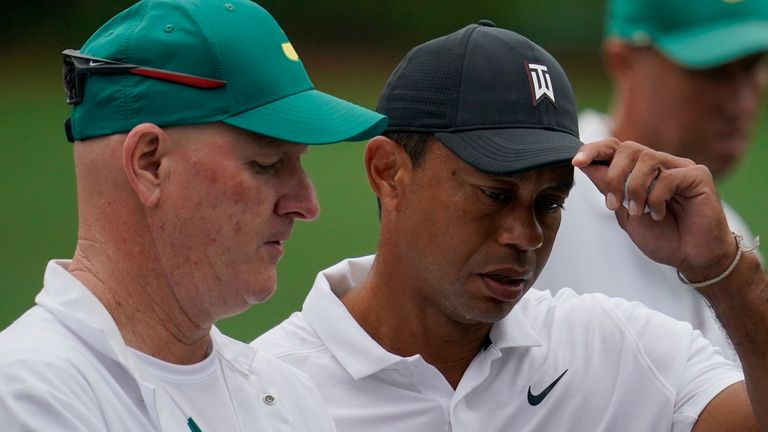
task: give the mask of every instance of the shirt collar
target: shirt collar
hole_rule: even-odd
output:
[[[126,365],[132,365],[132,361],[125,348],[125,343],[114,321],[109,313],[96,297],[76,278],[66,270],[72,261],[66,260],[57,260],[48,262],[44,278],[44,288],[37,296],[35,300],[37,304],[52,314],[74,333],[80,335],[94,348],[105,355]],[[128,369],[134,370],[133,366]]]
[[[67,271],[71,260],[55,260],[48,263],[44,278],[44,288],[35,299],[37,304],[46,309],[76,334],[81,335],[93,348],[124,365],[132,374],[137,374],[138,370],[117,326],[109,313],[97,298],[80,281]],[[211,331],[213,349],[218,350],[224,359],[244,373],[250,372],[255,356],[255,351],[248,346],[225,336],[214,326]]]
[[[302,313],[307,324],[312,327],[328,348],[352,377],[357,380],[398,364],[404,364],[418,356],[406,358],[388,352],[364,331],[339,299],[340,295],[352,289],[364,279],[373,263],[375,256],[347,259],[319,273],[311,290],[304,303]],[[501,350],[506,348],[540,346],[541,343],[522,312],[516,306],[508,316],[494,325],[490,334],[491,342]]]
[[[534,347],[542,345],[540,338],[537,336],[524,314],[523,305],[526,301],[525,296],[520,301],[505,318],[495,323],[490,332],[490,337],[492,344],[501,350],[520,347]]]
[[[118,328],[108,311],[93,294],[80,281],[66,270],[72,261],[65,260],[49,261],[45,272],[43,289],[36,298],[36,303],[53,315],[75,334],[82,338],[89,346],[121,364],[134,378],[152,420],[161,430],[163,424],[173,424],[175,420],[168,420],[166,410],[160,407],[168,404],[161,392],[159,397],[153,385],[142,377],[143,372],[130,353]],[[249,346],[225,336],[214,326],[211,330],[212,347],[221,355],[221,359],[246,376],[250,375],[255,362],[256,352]]]
[[[406,359],[385,350],[362,329],[340,300],[338,296],[351,289],[365,277],[374,260],[374,255],[360,258],[347,259],[319,273],[312,288],[303,305],[303,314],[309,326],[313,328],[328,348],[355,380],[359,379],[389,367]]]
[[[213,349],[218,351],[222,360],[229,363],[243,374],[248,375],[253,373],[252,369],[256,360],[256,351],[248,345],[222,334],[217,327],[213,326],[210,333]]]

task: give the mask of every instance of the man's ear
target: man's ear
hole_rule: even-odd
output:
[[[636,48],[631,46],[625,42],[618,40],[614,40],[608,39],[603,45],[602,53],[605,69],[614,81],[619,81],[629,73],[633,67],[633,52]]]
[[[409,175],[411,168],[410,159],[401,146],[389,138],[382,136],[377,136],[369,141],[365,150],[364,161],[370,186],[381,202],[382,207],[386,207],[388,203],[395,199],[401,194],[403,176]]]
[[[124,172],[129,183],[144,206],[150,207],[155,205],[159,201],[161,189],[160,167],[165,148],[168,144],[169,136],[159,127],[150,123],[143,123],[133,128],[127,135],[123,144],[123,150],[122,159]]]

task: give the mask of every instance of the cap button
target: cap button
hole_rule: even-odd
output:
[[[477,22],[477,24],[481,26],[490,27],[496,27],[496,24],[489,20],[483,19]]]

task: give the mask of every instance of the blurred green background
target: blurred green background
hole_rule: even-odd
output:
[[[42,284],[42,274],[48,259],[71,257],[76,239],[76,209],[71,147],[65,139],[62,124],[68,113],[60,83],[60,51],[78,47],[107,19],[133,2],[120,0],[101,2],[78,0],[4,0],[0,5],[0,38],[4,43],[4,52],[0,59],[0,199],[0,330],[30,307]],[[493,1],[419,1],[389,0],[385,2],[339,0],[324,2],[304,0],[276,1],[259,2],[273,13],[291,38],[317,88],[371,107],[393,67],[411,47],[485,17],[528,36],[555,54],[569,73],[581,108],[606,109],[610,89],[600,64],[599,52],[603,0]],[[270,301],[218,324],[227,333],[246,342],[298,310],[317,272],[345,257],[367,254],[375,251],[377,234],[376,204],[365,177],[362,165],[363,142],[314,148],[304,163],[315,183],[323,211],[314,223],[298,223],[287,246],[287,253],[279,268],[278,291]],[[724,198],[742,214],[755,233],[768,234],[768,175],[768,119],[763,109],[755,142],[739,170],[719,184]],[[768,254],[768,246],[763,246],[762,255]]]

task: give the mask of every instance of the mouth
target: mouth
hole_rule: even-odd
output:
[[[748,136],[745,134],[731,134],[724,137],[720,142],[718,148],[727,154],[739,154],[744,151],[747,147],[748,143]]]
[[[268,245],[280,246],[282,247],[286,241],[290,238],[291,231],[289,227],[287,230],[276,232],[271,235],[267,239],[264,243]]]
[[[269,250],[273,251],[278,257],[282,257],[284,250],[284,240],[280,239],[274,239],[276,240],[271,240],[264,242],[264,246]]]
[[[742,148],[742,147],[746,146],[749,141],[751,133],[749,127],[740,127],[739,125],[727,124],[720,127],[713,127],[710,136],[716,137],[718,141],[722,142],[721,146],[724,145],[728,147]]]
[[[486,287],[491,295],[496,298],[503,301],[513,301],[518,299],[524,292],[526,286],[530,278],[530,273],[514,274],[509,274],[494,272],[479,274],[484,282]]]

